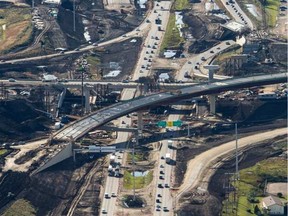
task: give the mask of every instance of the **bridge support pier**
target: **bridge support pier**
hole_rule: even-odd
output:
[[[219,65],[205,65],[204,68],[207,69],[208,69],[208,81],[209,83],[213,82],[214,78],[214,72],[218,70],[219,69]],[[209,95],[210,111],[211,114],[215,114],[216,112],[216,96],[218,95],[212,94],[214,95]]]
[[[216,112],[216,107],[215,109],[216,105],[215,106],[216,102],[216,96],[214,93],[213,95],[209,95],[210,110],[211,115],[212,114],[215,114]]]
[[[85,112],[86,114],[90,112],[91,111],[90,100],[90,89],[86,86],[84,86],[85,103]]]
[[[137,115],[138,117],[137,125],[138,129],[137,127],[138,131],[137,131],[138,133],[138,137],[140,138],[142,137],[143,129],[143,113],[142,111],[138,111]]]

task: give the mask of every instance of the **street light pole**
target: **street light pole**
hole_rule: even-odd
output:
[[[76,29],[76,23],[75,25],[76,18],[75,11],[76,7],[75,4],[75,0],[73,0],[73,29],[75,33]]]

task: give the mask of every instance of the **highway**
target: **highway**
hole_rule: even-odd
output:
[[[106,181],[104,192],[104,193],[108,193],[110,198],[105,198],[103,193],[103,197],[101,205],[101,211],[100,215],[104,215],[113,216],[116,209],[116,203],[117,197],[111,197],[112,192],[113,193],[117,196],[118,194],[119,182],[119,178],[117,177],[111,176],[107,176]],[[115,142],[116,143],[120,143],[125,142],[127,141],[129,137],[129,133],[127,132],[118,132],[118,136]],[[135,88],[134,90],[130,89],[124,89],[124,91],[121,99],[125,100],[130,99],[132,99],[135,93]],[[130,118],[125,117],[127,116],[123,116],[122,118],[121,116],[119,123],[119,127],[125,127],[128,125],[130,126],[132,122]],[[123,153],[119,152],[115,153],[115,162],[118,163],[123,164]],[[107,212],[103,214],[103,209]],[[123,125],[122,122],[126,122]]]
[[[157,185],[155,197],[155,204],[154,215],[156,216],[165,215],[163,216],[173,215],[173,198],[170,190],[171,186],[172,173],[173,165],[165,163],[165,157],[167,153],[170,153],[172,161],[176,161],[176,149],[170,148],[168,148],[168,141],[169,139],[162,141],[162,147],[160,151],[160,155],[159,164],[158,169],[156,169],[157,173],[156,178]],[[173,115],[169,115],[169,116],[167,120],[170,121],[174,121],[179,120],[180,116],[180,115],[177,114]],[[171,139],[173,142],[172,147],[176,147],[177,144],[175,140],[174,142],[172,136]],[[177,127],[172,127],[169,129],[173,130],[177,130]],[[157,184],[162,184],[163,188],[159,188]],[[164,177],[164,179],[159,179],[160,175]],[[161,203],[157,203],[156,200],[159,199]],[[164,174],[160,174],[160,171],[164,172]],[[158,209],[157,206],[161,206]],[[166,211],[164,211],[164,208],[166,208]],[[160,193],[160,198],[159,196]]]
[[[236,1],[237,0],[233,0],[234,3],[229,3],[228,5],[225,3],[229,1],[225,0],[221,0],[222,3],[228,12],[229,12],[236,22],[243,24],[252,30],[256,29],[255,28],[252,21],[250,19],[243,11],[239,5]]]
[[[137,63],[134,70],[134,75],[132,79],[136,80],[140,77],[144,77],[148,76],[151,70],[151,65],[154,58],[158,55],[160,48],[161,42],[164,36],[170,13],[171,1],[162,1],[154,4],[154,7],[151,11],[148,20],[151,22],[149,31],[146,37]],[[161,24],[156,24],[155,21],[155,20],[159,18],[162,22]],[[162,31],[159,31],[158,27],[160,27]]]
[[[6,80],[0,80],[0,83],[2,83],[6,85],[14,86],[19,85],[28,86],[55,85],[62,86],[68,88],[80,88],[82,84],[80,80],[69,80],[66,82],[47,82],[28,80],[17,80],[14,82],[9,82],[9,80],[4,79]],[[84,81],[83,84],[87,86],[102,85],[108,85],[120,87],[125,88],[136,88],[139,84],[139,82],[133,81],[126,82],[116,81]],[[165,86],[175,87],[184,86],[188,86],[196,84],[195,82],[188,81],[184,83],[165,83]]]
[[[181,99],[219,92],[228,90],[254,86],[268,84],[279,83],[287,81],[287,73],[280,73],[276,74],[266,75],[262,75],[251,77],[247,77],[223,80],[224,81],[218,81],[208,84],[200,84],[188,87],[180,88],[177,92],[173,93],[167,92],[138,97],[138,98],[125,102],[121,102],[97,111],[86,116],[81,119],[74,122],[60,130],[53,135],[54,139],[59,140],[67,140],[71,137],[75,140],[79,138],[88,132],[92,129],[100,126],[112,120],[120,117],[132,112],[143,109],[152,105],[167,103],[170,101],[176,101]]]
[[[89,45],[86,46],[78,49],[72,50],[67,51],[63,53],[58,52],[53,54],[23,58],[19,59],[7,60],[3,62],[0,62],[0,66],[2,64],[12,64],[24,62],[28,62],[40,60],[43,60],[56,57],[65,56],[85,52],[91,50],[95,48],[106,46],[111,44],[120,42],[131,39],[131,38],[135,37],[139,37],[144,35],[146,31],[149,31],[151,27],[151,22],[154,22],[155,20],[154,7],[153,9],[147,16],[139,26],[130,32],[123,34],[123,35],[113,39],[99,43],[97,46]],[[161,2],[162,5],[163,3],[165,8],[167,8],[165,7],[171,3],[168,2]]]

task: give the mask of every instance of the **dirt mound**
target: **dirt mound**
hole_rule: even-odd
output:
[[[189,31],[195,39],[199,39],[204,37],[207,32],[207,29],[204,22],[197,16],[195,16],[191,13],[185,13],[183,17],[183,22],[189,26]],[[194,30],[197,29],[197,31]]]
[[[258,123],[265,122],[273,120],[280,118],[285,118],[287,115],[287,100],[272,100],[270,101],[259,101],[249,102],[245,101],[241,102],[237,101],[238,102],[224,101],[218,102],[217,107],[217,112],[222,113],[224,118],[229,118],[235,121],[240,121],[240,122],[244,121],[247,123],[251,122]],[[274,111],[277,110],[277,113]]]
[[[0,141],[5,142],[11,140],[15,141],[16,140],[24,140],[33,138],[39,135],[43,132],[48,130],[45,125],[49,125],[49,119],[41,114],[36,112],[33,105],[24,100],[12,100],[10,101],[0,101]]]

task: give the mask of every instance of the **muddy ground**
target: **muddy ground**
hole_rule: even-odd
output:
[[[87,155],[77,157],[77,162],[75,165],[72,158],[64,161],[42,172],[32,176],[30,176],[26,173],[8,172],[0,179],[0,181],[4,180],[0,186],[0,214],[4,210],[3,206],[8,202],[12,200],[17,196],[25,199],[31,202],[32,205],[36,207],[38,216],[42,216],[48,214],[57,216],[60,215],[66,215],[70,207],[72,201],[78,193],[80,188],[89,172],[92,168],[96,161],[102,160],[98,158],[91,160]],[[94,173],[89,186],[81,199],[75,209],[78,215],[85,215],[86,207],[89,207],[89,215],[98,215],[99,207],[99,200],[98,198],[100,190],[102,167]],[[8,192],[12,192],[16,196],[10,197],[6,196]],[[88,206],[82,206],[85,202]],[[83,199],[86,201],[83,203]]]
[[[24,100],[12,100],[10,101],[0,101],[0,142],[17,141],[21,141],[39,137],[46,136],[48,129],[49,124],[51,124],[50,120],[46,116],[41,113],[35,111],[36,107],[32,104]]]
[[[235,170],[235,158],[228,161],[226,161],[216,172],[212,177],[211,181],[208,188],[210,195],[206,200],[205,204],[189,204],[184,206],[179,213],[180,216],[199,216],[197,215],[206,216],[217,216],[221,213],[222,205],[221,203],[224,199],[225,195],[223,187],[224,182],[228,180],[225,177],[225,173],[233,173]],[[264,142],[264,143],[243,153],[243,159],[239,163],[239,168],[240,170],[254,165],[258,162],[267,158],[279,155],[281,154],[281,151],[277,150],[272,146],[274,142],[280,139],[276,138],[274,141]]]
[[[238,121],[238,128],[239,136],[245,136],[251,133],[251,131],[255,131],[268,130],[274,128],[287,126],[286,120],[287,116],[287,100],[280,101],[276,100],[277,101],[266,102],[256,101],[248,103],[244,101],[241,102],[237,101],[223,101],[217,104],[217,112],[222,113],[224,118],[230,118],[234,121]],[[186,144],[187,145],[177,151],[177,159],[178,157],[175,173],[176,178],[175,180],[176,186],[179,186],[181,183],[187,168],[187,162],[193,158],[200,153],[205,151],[224,142],[232,141],[235,138],[230,136],[234,133],[234,127],[226,130],[223,129],[218,131],[208,131],[207,130],[205,134],[197,135],[197,137],[193,137],[190,142]],[[212,136],[207,136],[208,132]],[[275,114],[275,110],[277,110],[277,114]]]

